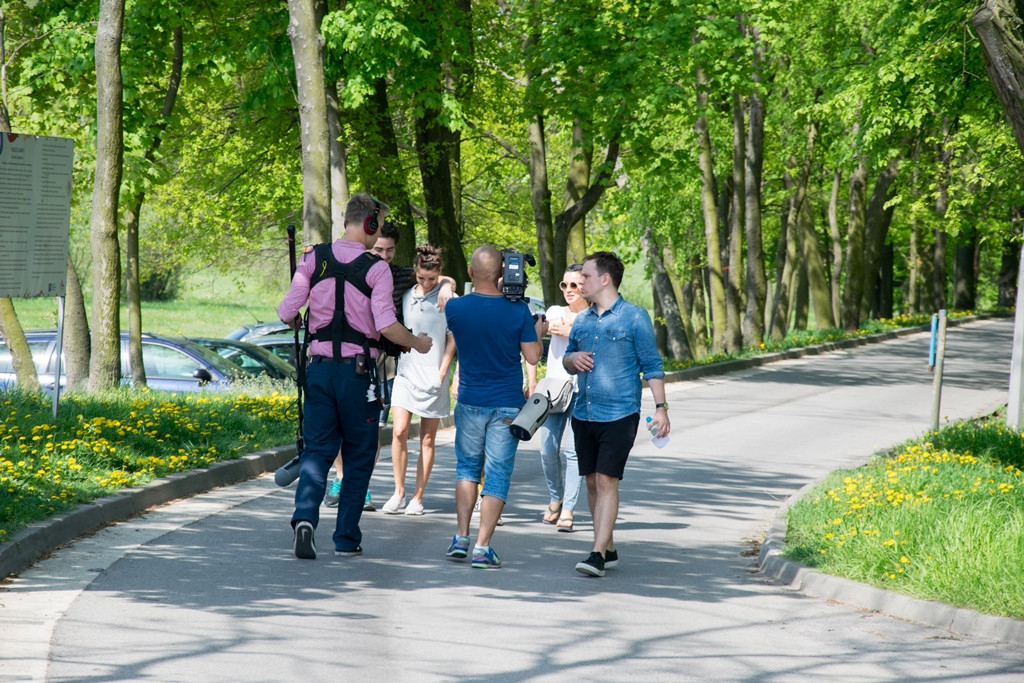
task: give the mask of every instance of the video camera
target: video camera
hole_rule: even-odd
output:
[[[510,301],[529,300],[525,295],[528,284],[527,274],[525,270],[525,263],[535,267],[536,261],[531,253],[523,253],[513,249],[504,249],[500,251],[502,259],[502,293]]]

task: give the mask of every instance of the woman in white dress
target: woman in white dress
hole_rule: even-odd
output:
[[[385,514],[423,515],[423,494],[433,466],[435,448],[435,438],[440,419],[450,414],[450,386],[449,371],[456,349],[452,336],[448,330],[444,313],[438,307],[439,279],[442,268],[441,250],[429,245],[419,245],[414,263],[416,285],[403,296],[403,322],[414,334],[427,333],[433,341],[432,349],[426,354],[404,353],[399,357],[391,400],[393,425],[392,458],[395,491],[382,509]],[[415,490],[407,503],[405,484],[408,461],[408,438],[412,414],[419,415],[420,454],[417,461]]]

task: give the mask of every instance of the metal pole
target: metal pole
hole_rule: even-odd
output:
[[[937,431],[939,427],[939,419],[943,373],[945,347],[947,320],[947,312],[944,308],[938,312],[938,327],[936,341],[936,351],[934,360],[931,425],[931,431]]]

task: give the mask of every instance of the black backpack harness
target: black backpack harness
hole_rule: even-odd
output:
[[[335,359],[341,359],[341,342],[348,342],[362,347],[368,362],[370,357],[369,348],[379,348],[378,341],[368,337],[362,332],[353,328],[346,318],[344,294],[346,280],[351,283],[369,299],[373,290],[366,281],[369,268],[382,259],[371,252],[365,252],[348,263],[342,263],[334,256],[331,243],[321,243],[314,246],[315,263],[314,270],[310,280],[310,291],[318,282],[331,277],[335,280],[335,308],[331,322],[313,333],[309,333],[308,320],[306,325],[307,333],[313,341],[330,341],[332,345],[332,353]]]
[[[304,360],[310,341],[331,341],[334,360],[341,360],[341,343],[346,342],[360,346],[363,350],[363,365],[371,380],[371,394],[367,395],[368,400],[380,399],[385,405],[390,403],[386,382],[382,382],[377,369],[377,365],[371,357],[370,350],[382,348],[378,340],[369,338],[366,334],[352,327],[345,315],[345,283],[350,282],[369,299],[373,291],[367,281],[368,270],[382,259],[371,252],[364,252],[348,263],[342,263],[334,256],[331,243],[321,243],[313,247],[315,259],[314,271],[310,279],[310,292],[317,283],[332,277],[335,282],[335,308],[330,323],[314,332],[310,332],[308,320],[309,309],[306,310],[304,347],[302,354]],[[376,396],[370,397],[376,384]],[[358,369],[360,364],[357,356],[356,364]]]

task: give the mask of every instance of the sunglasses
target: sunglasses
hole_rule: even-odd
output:
[[[568,282],[562,281],[564,282],[560,282],[560,289],[565,292],[567,289],[578,290],[579,286],[577,282]]]

